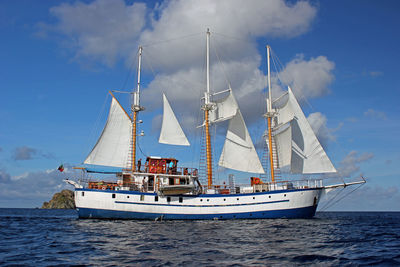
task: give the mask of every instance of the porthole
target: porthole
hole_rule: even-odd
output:
[[[85,192],[81,192],[82,197],[83,197]]]
[[[239,201],[239,198],[237,198],[237,201]]]
[[[167,202],[170,202],[171,201],[171,197],[167,197]]]
[[[252,198],[255,199],[255,197]]]
[[[182,203],[183,201],[183,197],[179,197],[179,203]]]
[[[129,198],[129,196],[126,197]]]
[[[224,201],[226,201],[225,197],[223,200]]]
[[[116,194],[112,194],[112,198],[116,198]]]
[[[284,194],[284,197],[286,197],[286,194]]]
[[[157,194],[154,198],[154,201],[157,202],[158,202],[158,198]]]
[[[204,199],[200,199],[201,203],[203,200]]]
[[[271,196],[268,197],[271,198]]]
[[[209,199],[207,199],[207,202],[209,202]]]

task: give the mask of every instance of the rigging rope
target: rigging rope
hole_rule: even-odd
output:
[[[339,199],[332,203],[328,206],[329,203],[333,201],[329,201],[321,210],[322,211],[326,210],[326,209],[331,207],[335,204],[349,195],[360,188],[362,186],[366,184],[364,183],[361,184],[357,187],[351,191],[349,192]],[[345,188],[345,187],[339,192],[340,194]],[[331,200],[333,200],[332,198]]]

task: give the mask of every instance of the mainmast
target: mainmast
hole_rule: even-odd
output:
[[[140,82],[141,68],[142,46],[139,46],[138,67],[137,83],[137,87],[136,91],[137,92],[133,91],[133,99],[132,103],[131,108],[133,114],[132,129],[132,160],[131,164],[133,173],[136,169],[136,141],[137,121],[138,113],[143,110],[144,110],[144,108],[140,106]]]
[[[266,46],[267,50],[267,57],[268,77],[267,75],[268,83],[268,95],[267,108],[267,112],[264,117],[267,117],[268,125],[268,132],[269,152],[270,163],[271,175],[271,180],[274,184],[275,180],[274,173],[274,166],[273,162],[274,162],[273,156],[272,137],[272,123],[271,121],[274,114],[272,108],[272,94],[271,87],[270,66],[270,46],[268,45]]]
[[[210,103],[210,65],[209,67],[210,59],[209,53],[210,39],[210,32],[208,28],[207,30],[207,46],[206,67],[207,89],[205,93],[205,104],[203,108],[205,116],[205,124],[206,146],[206,154],[207,170],[208,188],[212,188],[212,160],[211,145],[211,141],[209,125],[209,111],[210,111],[212,107],[212,103]]]

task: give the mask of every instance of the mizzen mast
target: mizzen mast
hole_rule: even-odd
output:
[[[136,91],[132,92],[133,96],[133,100],[132,103],[131,108],[133,120],[132,121],[132,160],[131,164],[133,173],[136,169],[136,143],[137,121],[138,113],[143,110],[144,110],[144,108],[140,106],[140,85],[141,69],[142,47],[143,46],[139,46],[138,66],[137,85]]]
[[[207,37],[206,66],[207,70],[206,71],[207,85],[205,95],[205,104],[203,107],[205,120],[205,124],[206,146],[206,154],[207,172],[208,188],[212,188],[212,163],[211,142],[209,122],[209,111],[210,111],[212,107],[212,103],[210,101],[210,58],[209,54],[210,38],[210,32],[208,28],[207,30]]]
[[[272,137],[272,118],[274,115],[272,108],[272,94],[271,87],[270,66],[270,46],[268,45],[266,46],[267,52],[267,61],[268,77],[267,75],[268,83],[268,95],[267,108],[267,112],[264,116],[267,118],[268,126],[268,132],[269,152],[270,163],[271,177],[271,181],[275,183],[274,170],[274,166],[273,162],[274,162],[273,156]]]

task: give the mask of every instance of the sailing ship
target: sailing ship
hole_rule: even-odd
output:
[[[278,107],[272,100],[270,66],[270,47],[267,45],[268,79],[268,96],[265,116],[268,132],[264,139],[267,145],[269,156],[270,181],[264,181],[258,177],[251,177],[248,186],[236,186],[231,175],[228,185],[214,185],[210,126],[223,121],[229,121],[226,138],[218,164],[225,168],[252,173],[261,174],[265,172],[250,136],[241,112],[231,89],[216,93],[210,93],[210,31],[207,29],[206,38],[206,89],[204,93],[204,103],[201,108],[204,113],[204,121],[201,126],[205,132],[206,185],[201,183],[198,169],[178,165],[178,160],[172,157],[148,156],[145,163],[136,162],[138,114],[144,110],[140,103],[140,83],[142,52],[143,48],[139,46],[138,63],[137,88],[132,93],[131,116],[123,108],[113,94],[107,122],[99,139],[81,167],[75,167],[86,173],[103,173],[116,175],[114,181],[108,182],[93,180],[66,181],[75,187],[75,203],[80,218],[135,219],[190,219],[250,219],[273,218],[313,218],[319,202],[323,194],[333,189],[366,182],[362,181],[325,186],[322,179],[311,179],[280,181],[276,180],[276,171],[284,167],[297,174],[331,173],[336,171],[334,167],[314,133],[290,87],[284,95],[286,102]],[[163,98],[163,118],[159,142],[171,145],[190,145],[164,93]],[[217,100],[218,95],[225,95]]]

